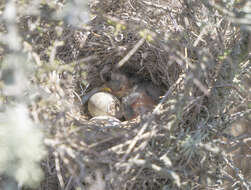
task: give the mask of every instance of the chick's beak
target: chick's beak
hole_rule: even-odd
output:
[[[101,88],[100,91],[111,93],[113,91],[108,87],[105,86]]]

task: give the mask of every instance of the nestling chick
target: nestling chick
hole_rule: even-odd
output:
[[[150,82],[142,82],[138,79],[132,78],[127,77],[126,75],[119,72],[115,72],[111,73],[111,80],[105,82],[105,86],[111,90],[111,93],[118,97],[122,99],[122,103],[121,108],[122,114],[126,120],[129,120],[134,118],[138,116],[139,115],[144,114],[152,110],[154,107],[158,102],[161,95],[162,94],[160,89],[155,86]]]

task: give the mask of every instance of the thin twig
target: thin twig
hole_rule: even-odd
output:
[[[116,65],[116,69],[117,69],[123,66],[131,57],[144,43],[146,39],[146,35],[138,41],[133,48],[134,49],[131,49],[125,57],[124,56],[122,60],[120,60],[120,62]]]
[[[61,189],[64,189],[65,186],[61,171],[60,166],[59,160],[59,156],[57,152],[54,152],[55,160],[55,165],[57,173],[58,180],[60,185]]]

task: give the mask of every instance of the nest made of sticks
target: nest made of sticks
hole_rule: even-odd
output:
[[[239,29],[232,27],[214,7],[209,8],[203,2],[171,1],[138,1],[91,1],[90,8],[95,17],[83,28],[76,28],[66,25],[61,26],[63,33],[47,32],[36,35],[36,41],[32,41],[33,35],[26,40],[33,43],[35,50],[43,61],[51,61],[46,52],[51,40],[63,41],[63,44],[53,46],[56,50],[54,59],[61,64],[58,70],[46,75],[38,76],[43,81],[54,81],[43,86],[53,94],[56,98],[50,106],[43,106],[38,110],[40,119],[49,125],[47,144],[54,153],[48,160],[56,159],[54,165],[47,164],[46,169],[57,168],[58,187],[70,189],[77,187],[96,189],[182,189],[211,188],[217,186],[217,181],[222,177],[217,168],[223,168],[224,162],[213,140],[219,140],[221,131],[227,126],[229,120],[224,120],[222,112],[228,109],[233,89],[218,89],[213,92],[214,87],[226,81],[233,81],[234,76],[232,72],[235,63],[230,59],[220,59],[224,52],[241,43]],[[121,122],[115,124],[90,121],[90,117],[81,101],[81,97],[90,90],[103,84],[99,73],[108,65],[115,68],[122,63],[118,70],[130,76],[137,76],[144,80],[150,81],[164,92],[162,99],[153,112],[141,117],[137,120]],[[52,20],[52,24],[48,26],[41,24],[52,31],[56,23]],[[218,21],[222,19],[222,29],[218,29]],[[199,27],[206,23],[210,23],[203,29]],[[35,45],[39,42],[47,42],[39,44],[45,48]],[[23,22],[27,21],[34,18],[27,17]],[[46,180],[52,176],[46,173]],[[223,104],[218,102],[225,100]],[[245,70],[246,66],[241,68]]]

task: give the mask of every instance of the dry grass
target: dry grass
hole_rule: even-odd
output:
[[[17,28],[22,40],[23,51],[32,59],[34,65],[33,74],[28,76],[30,84],[26,91],[26,96],[23,100],[28,106],[31,117],[35,123],[42,124],[48,155],[41,164],[46,176],[38,189],[86,189],[90,190],[113,189],[163,189],[229,189],[233,188],[250,189],[250,132],[250,49],[250,37],[249,24],[242,24],[246,17],[236,17],[242,11],[251,12],[251,7],[248,11],[244,8],[250,6],[248,1],[244,6],[240,4],[220,1],[159,1],[143,0],[117,1],[109,0],[107,1],[90,1],[89,9],[93,17],[85,26],[71,25],[71,13],[60,19],[51,16],[60,9],[61,4],[46,4],[39,9],[44,14],[23,16],[20,12]],[[81,97],[90,90],[103,84],[100,75],[106,64],[132,76],[136,75],[145,80],[151,81],[164,92],[162,99],[152,112],[135,120],[112,124],[106,124],[95,121],[90,121],[90,117],[81,101]],[[0,58],[3,59],[9,53],[8,44],[0,43]],[[1,94],[6,107],[11,100],[7,95]],[[0,28],[1,34],[9,26],[5,25]],[[1,70],[2,81],[4,74]]]

